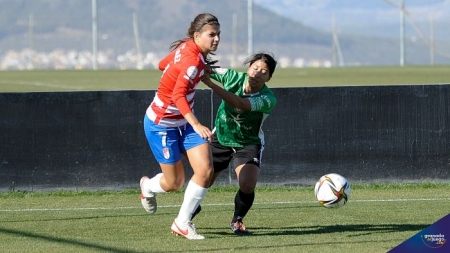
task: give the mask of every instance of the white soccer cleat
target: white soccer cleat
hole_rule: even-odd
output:
[[[171,227],[171,233],[173,233],[177,235],[178,236],[183,236],[188,239],[191,240],[200,240],[205,239],[205,237],[201,235],[197,234],[195,226],[192,222],[189,222],[183,226],[180,226],[174,221]]]
[[[145,176],[140,179],[141,196],[140,194],[141,199],[141,203],[145,210],[147,212],[151,214],[155,213],[157,210],[156,194],[152,192],[144,192],[143,188],[142,187],[144,181],[150,179],[146,176]]]

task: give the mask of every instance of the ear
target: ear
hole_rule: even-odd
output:
[[[195,32],[194,35],[194,40],[198,41],[196,40],[199,39],[201,35],[199,32]]]

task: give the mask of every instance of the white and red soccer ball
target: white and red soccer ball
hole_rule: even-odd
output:
[[[317,181],[315,185],[314,192],[316,198],[320,205],[329,208],[333,208],[340,207],[344,205],[348,202],[351,192],[350,184],[347,179],[340,175],[335,173],[330,173],[325,175],[324,175]]]

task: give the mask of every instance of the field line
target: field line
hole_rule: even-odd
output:
[[[113,210],[136,209],[140,209],[143,207],[139,206],[134,206],[110,207],[91,207],[69,208],[35,208],[13,209],[0,209],[0,212],[24,212],[47,211],[72,211],[97,210]],[[352,203],[377,202],[399,202],[422,201],[450,201],[450,198],[419,198],[415,199],[381,199],[355,200],[351,200]],[[260,202],[254,203],[254,206],[261,205],[269,205],[292,204],[313,204],[318,202],[316,201],[280,201],[276,202]],[[234,203],[206,203],[201,206],[230,206],[234,205]],[[157,208],[179,208],[181,205],[162,205]]]

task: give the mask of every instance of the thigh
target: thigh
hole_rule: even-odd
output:
[[[180,151],[180,134],[178,128],[174,128],[162,127],[155,124],[145,116],[144,121],[144,131],[148,142],[154,156],[157,161],[162,164],[174,164],[178,162],[181,158],[182,149]]]
[[[255,188],[258,180],[260,169],[256,165],[252,164],[241,164],[236,167],[235,170],[239,185],[239,187],[243,192],[248,194],[254,191]]]
[[[198,145],[186,151],[186,154],[190,164],[194,172],[192,179],[195,183],[205,188],[207,188],[210,186],[213,173],[211,150],[208,143],[203,143],[205,144]]]
[[[215,135],[214,135],[210,147],[211,145],[211,150],[213,158],[213,162],[214,172],[217,173],[227,169],[232,158],[232,156],[234,152],[233,148],[224,146],[219,143]]]
[[[182,128],[180,128],[181,134],[181,142],[180,148],[182,152],[184,151],[191,166],[194,172],[192,180],[199,185],[206,188],[210,186],[210,181],[212,177],[213,173],[212,161],[211,150],[208,141],[204,139],[194,131],[191,125],[187,124]]]
[[[259,175],[260,169],[260,162],[262,150],[260,145],[252,145],[237,149],[234,155],[233,160],[233,164],[235,165],[235,169],[236,175],[238,179],[240,189],[246,193],[251,193],[256,186]]]
[[[203,139],[199,134],[195,132],[193,128],[190,124],[187,124],[179,128],[181,142],[180,140],[180,148],[181,152],[184,152],[191,149],[203,144],[208,144],[208,140]]]
[[[233,162],[235,165],[235,167],[245,164],[252,164],[259,168],[261,163],[262,154],[262,150],[261,145],[250,145],[240,148],[236,148],[236,152],[233,156]]]
[[[180,160],[174,164],[164,164],[160,163],[160,167],[162,172],[163,172],[163,176],[161,179],[160,184],[162,188],[166,191],[173,191],[182,188],[185,182],[185,173],[183,165],[181,160]]]

